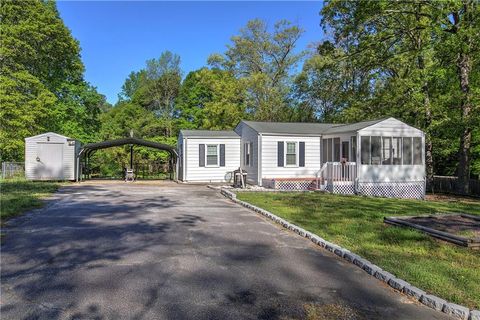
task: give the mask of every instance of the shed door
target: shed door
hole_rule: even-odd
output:
[[[43,179],[63,180],[63,144],[59,143],[38,143],[38,154],[39,166],[37,167],[39,171],[36,175],[40,178]]]

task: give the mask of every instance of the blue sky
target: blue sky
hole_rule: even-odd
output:
[[[181,66],[185,76],[189,72],[205,66],[209,55],[216,52],[223,53],[232,36],[251,19],[256,18],[265,19],[270,26],[280,19],[286,19],[299,24],[305,31],[297,46],[297,50],[304,50],[310,43],[321,41],[323,33],[319,25],[320,19],[319,12],[323,3],[317,1],[303,2],[150,2],[106,2],[88,1],[81,2],[59,1],[57,5],[63,20],[75,38],[79,40],[82,50],[82,59],[86,67],[85,79],[98,88],[99,92],[106,95],[109,102],[115,103],[124,81],[129,73],[143,68],[147,59],[158,58],[163,50],[169,50],[180,55],[182,60]]]

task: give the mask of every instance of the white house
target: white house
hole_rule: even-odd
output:
[[[177,175],[179,180],[186,182],[225,182],[231,180],[233,171],[239,168],[240,164],[240,136],[233,131],[186,130],[181,130],[179,136],[177,145],[178,151],[178,157],[177,162],[178,166]]]
[[[81,144],[77,141],[56,133],[49,132],[31,137],[25,138],[25,177],[29,180],[76,180],[76,168],[77,154]]]
[[[393,118],[386,118],[377,120],[348,124],[302,123],[288,123],[241,121],[233,131],[181,130],[178,143],[178,176],[180,180],[202,182],[229,181],[232,176],[232,171],[240,167],[247,172],[247,180],[249,184],[278,189],[322,189],[336,193],[359,194],[390,197],[415,198],[423,198],[425,194],[424,132]]]

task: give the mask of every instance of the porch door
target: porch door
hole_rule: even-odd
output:
[[[350,161],[349,152],[349,141],[342,141],[342,153],[341,157],[345,159],[348,163]]]

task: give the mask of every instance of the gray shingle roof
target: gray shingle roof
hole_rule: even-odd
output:
[[[379,119],[348,124],[317,123],[270,122],[241,121],[256,131],[260,133],[285,134],[306,135],[318,135],[339,133],[357,131],[387,119],[386,118]]]
[[[196,138],[208,137],[209,138],[241,138],[238,134],[231,130],[181,130],[181,133],[183,137]]]
[[[328,129],[324,132],[322,133],[327,134],[339,133],[357,131],[375,124],[387,119],[388,118],[381,118],[381,119],[359,122],[350,124],[336,125],[333,126]]]
[[[303,135],[319,135],[336,124],[329,123],[304,123],[282,122],[268,122],[246,121],[241,121],[256,131],[260,133],[288,134]]]

